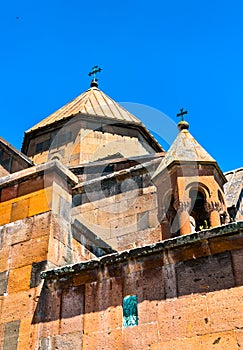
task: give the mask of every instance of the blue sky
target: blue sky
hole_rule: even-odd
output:
[[[0,65],[1,136],[20,149],[24,131],[81,93],[89,87],[90,79],[87,74],[93,65],[97,64],[104,69],[99,77],[99,88],[116,100],[147,105],[160,111],[176,122],[176,114],[182,106],[189,110],[188,118],[191,133],[216,160],[224,171],[243,166],[242,155],[242,145],[243,45],[243,2],[239,0],[226,1],[212,0],[197,1],[191,0],[112,1],[48,0],[7,0],[0,3],[1,16],[0,29],[1,48]],[[153,131],[163,129],[163,118],[154,115]]]

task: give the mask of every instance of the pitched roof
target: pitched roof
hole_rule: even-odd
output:
[[[240,196],[241,192],[243,189],[243,168],[240,168],[227,172],[224,174],[228,182],[224,185],[224,189],[226,200],[227,207],[229,208],[233,206],[236,206]]]
[[[127,122],[135,124],[142,125],[141,121],[121,106],[108,96],[95,86],[94,86],[89,89],[64,106],[59,109],[43,120],[38,123],[25,132],[29,133],[45,126],[72,116],[79,114],[79,113],[90,116],[98,116],[104,118],[112,119],[117,122]]]
[[[190,133],[187,129],[182,129],[179,133],[166,154],[158,168],[154,174],[153,179],[166,168],[175,161],[186,162],[190,161],[199,162],[210,162],[217,163],[209,154],[195,139]]]
[[[0,147],[2,147],[9,151],[10,153],[14,155],[16,159],[19,158],[21,158],[27,165],[28,166],[33,166],[34,164],[35,163],[31,160],[24,154],[18,150],[12,145],[4,139],[5,138],[0,137]]]

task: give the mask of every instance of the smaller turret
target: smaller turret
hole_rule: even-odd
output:
[[[178,124],[179,133],[153,176],[153,180],[157,188],[158,194],[158,214],[161,224],[163,240],[175,236],[182,235],[223,224],[227,221],[227,212],[223,189],[223,185],[227,182],[217,163],[203,148],[193,137],[188,130],[190,125],[183,119]]]

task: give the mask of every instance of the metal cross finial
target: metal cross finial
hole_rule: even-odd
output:
[[[180,111],[181,112],[177,114],[177,117],[181,117],[181,121],[184,121],[184,115],[189,113],[188,112],[188,111],[185,110],[185,112],[183,108],[181,108]]]
[[[98,79],[96,77],[96,73],[97,73],[101,72],[102,69],[97,66],[96,66],[92,67],[91,73],[90,71],[88,74],[88,76],[92,76],[93,74],[93,81],[97,82]]]

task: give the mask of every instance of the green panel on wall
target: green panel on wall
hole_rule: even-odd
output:
[[[123,298],[123,326],[126,327],[134,326],[138,325],[138,311],[137,306],[138,302],[137,297],[136,295],[129,295]]]

